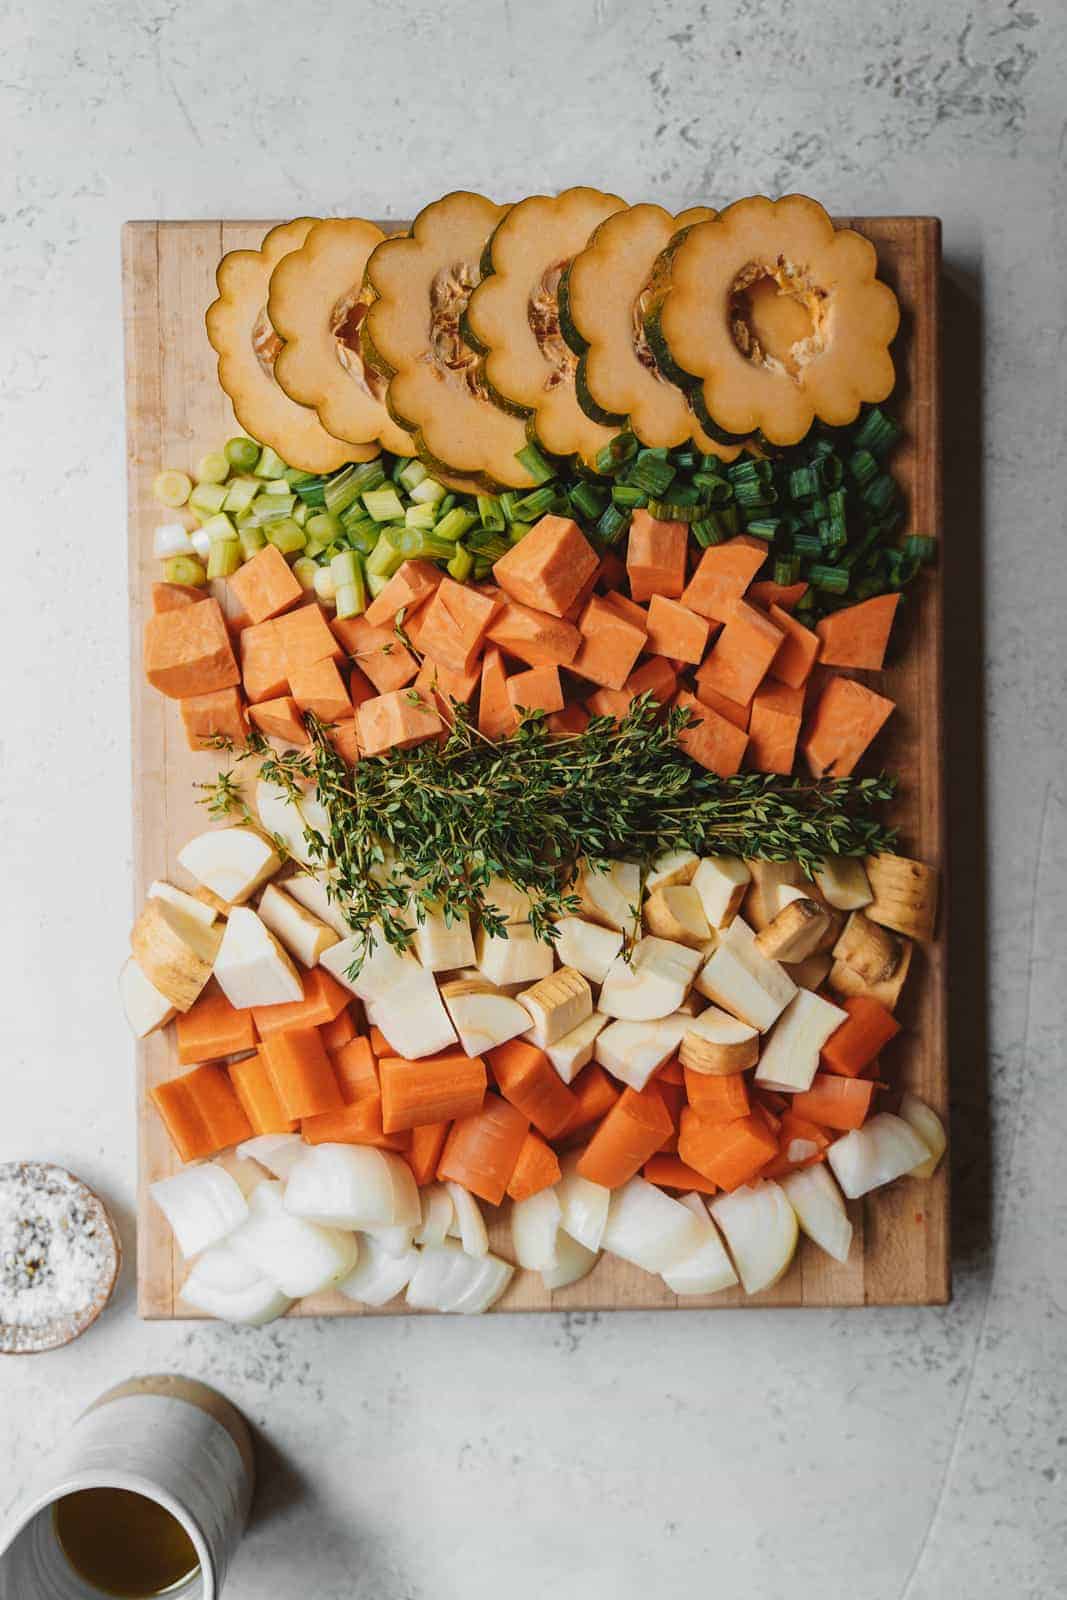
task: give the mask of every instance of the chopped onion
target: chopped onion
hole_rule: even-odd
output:
[[[458,1227],[462,1249],[469,1255],[479,1257],[487,1255],[489,1248],[488,1234],[480,1208],[474,1196],[462,1186],[449,1180],[445,1186],[454,1208],[454,1222]]]
[[[498,1300],[508,1286],[514,1270],[511,1264],[488,1253],[485,1257],[475,1258],[477,1272],[462,1292],[446,1309],[459,1314],[468,1315],[484,1313]]]
[[[802,1231],[835,1260],[845,1263],[849,1253],[853,1229],[840,1191],[825,1164],[818,1164],[787,1175],[779,1181],[797,1216]]]
[[[846,1197],[857,1198],[904,1175],[930,1159],[931,1152],[906,1120],[883,1111],[870,1118],[863,1126],[848,1133],[829,1147],[828,1161]]]
[[[234,1149],[214,1158],[213,1164],[225,1170],[237,1183],[246,1199],[258,1184],[268,1179],[269,1174],[261,1164],[252,1159],[240,1156]]]
[[[187,1304],[209,1315],[232,1322],[261,1326],[286,1314],[293,1301],[227,1243],[220,1243],[204,1251],[194,1264],[181,1290],[181,1296]]]
[[[365,1234],[360,1241],[359,1258],[356,1268],[337,1285],[340,1292],[349,1298],[370,1306],[381,1307],[407,1286],[417,1264],[418,1252],[412,1247],[400,1254],[395,1254],[385,1249],[378,1238],[371,1234]]]
[[[775,1284],[789,1267],[795,1251],[798,1234],[797,1217],[783,1190],[773,1181],[763,1180],[715,1198],[709,1206],[712,1217],[723,1233],[746,1293],[754,1294]]]
[[[186,1167],[171,1177],[157,1181],[150,1186],[150,1193],[169,1223],[184,1257],[189,1258],[219,1242],[246,1220],[250,1209],[238,1182],[221,1167],[210,1162]]]
[[[453,1225],[454,1209],[451,1197],[443,1183],[433,1183],[421,1191],[422,1221],[414,1234],[414,1242],[420,1246],[443,1244]]]
[[[908,1175],[917,1178],[928,1178],[933,1175],[946,1149],[947,1139],[944,1125],[936,1112],[916,1095],[908,1091],[903,1095],[900,1107],[900,1115],[912,1128],[929,1151],[928,1158],[910,1170]]]
[[[441,1303],[442,1294],[447,1280],[457,1267],[457,1258],[470,1264],[471,1271],[475,1263],[475,1258],[467,1257],[458,1245],[446,1242],[438,1245],[424,1247],[419,1253],[419,1258],[407,1287],[406,1298],[407,1304],[414,1309],[437,1311],[445,1309]]]
[[[560,1228],[556,1240],[556,1263],[540,1272],[545,1290],[561,1289],[585,1277],[593,1268],[599,1259],[599,1252],[591,1251]]]
[[[510,1264],[494,1256],[472,1257],[452,1242],[436,1246],[429,1246],[419,1252],[419,1259],[407,1290],[407,1303],[416,1309],[473,1314],[486,1310],[505,1291],[513,1270]]]
[[[703,1242],[699,1220],[686,1207],[643,1179],[636,1176],[621,1188],[612,1192],[608,1218],[603,1237],[603,1248],[650,1272],[662,1273],[684,1261]]]
[[[375,1225],[359,1230],[363,1235],[374,1240],[377,1245],[388,1254],[398,1257],[405,1255],[413,1246],[414,1229],[409,1225],[381,1226]]]
[[[287,1180],[293,1166],[308,1148],[299,1134],[267,1134],[254,1137],[237,1146],[236,1152],[239,1157],[256,1161],[276,1178]]]
[[[678,1295],[715,1293],[737,1284],[738,1278],[718,1231],[710,1217],[705,1203],[698,1194],[692,1193],[680,1197],[679,1203],[687,1208],[700,1223],[701,1241],[693,1252],[662,1274],[666,1285]]]
[[[511,1237],[518,1264],[525,1269],[540,1271],[551,1270],[558,1262],[557,1242],[560,1229],[561,1207],[554,1188],[546,1188],[525,1199],[513,1203],[511,1211]]]
[[[587,1249],[595,1252],[600,1249],[608,1217],[611,1194],[609,1189],[584,1178],[575,1171],[581,1152],[572,1151],[561,1159],[562,1176],[555,1188],[561,1211],[560,1227]]]
[[[378,1226],[416,1226],[420,1216],[417,1190],[409,1167],[395,1154],[369,1146],[326,1143],[306,1148],[290,1172],[285,1197],[286,1209],[294,1215],[324,1226],[357,1229]]]
[[[249,1218],[230,1236],[231,1247],[288,1295],[297,1298],[331,1286],[351,1273],[357,1263],[358,1249],[356,1234],[318,1225],[291,1213],[286,1208],[282,1183],[271,1181],[258,1185],[248,1203]]]
[[[210,536],[203,527],[196,527],[190,535],[190,542],[194,551],[200,559],[205,561],[209,558],[211,549],[211,541]]]
[[[180,522],[157,526],[153,536],[153,555],[158,559],[167,559],[177,555],[192,554],[194,547],[188,531]]]

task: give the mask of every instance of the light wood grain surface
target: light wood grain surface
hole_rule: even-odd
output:
[[[182,879],[176,852],[206,822],[192,786],[213,776],[218,758],[188,751],[176,704],[146,687],[140,669],[142,627],[158,565],[151,554],[152,532],[164,514],[151,498],[151,480],[162,465],[186,468],[239,429],[219,387],[203,321],[220,255],[231,249],[257,247],[271,222],[134,222],[124,229],[123,258],[126,346],[135,904],[138,909],[153,878]],[[803,1239],[792,1269],[776,1287],[750,1299],[736,1289],[714,1297],[677,1299],[660,1280],[607,1255],[588,1278],[567,1289],[547,1294],[534,1274],[518,1273],[497,1310],[594,1310],[750,1306],[843,1306],[944,1303],[950,1292],[948,1174],[945,1162],[934,1180],[921,1184],[905,1180],[849,1206],[856,1233],[849,1261],[841,1266]],[[907,434],[893,461],[909,495],[909,531],[941,534],[939,319],[940,229],[936,218],[842,218],[876,243],[883,275],[897,290],[905,317],[895,350],[900,382],[892,405]],[[864,679],[896,700],[898,709],[876,747],[877,760],[902,779],[893,815],[905,851],[944,868],[941,591],[936,576],[927,573],[909,596],[886,672]],[[139,1130],[138,1283],[140,1314],[147,1318],[189,1317],[178,1295],[184,1269],[166,1223],[148,1198],[147,1185],[179,1165],[147,1095],[149,1087],[179,1072],[173,1028],[145,1040],[138,1050],[137,1083]],[[892,1077],[922,1095],[947,1119],[946,954],[943,912],[938,941],[918,952],[899,1011],[905,1030],[892,1046]],[[333,1293],[301,1302],[293,1315],[410,1314],[402,1303],[369,1314]],[[494,1249],[511,1256],[507,1222],[497,1217],[491,1228]]]

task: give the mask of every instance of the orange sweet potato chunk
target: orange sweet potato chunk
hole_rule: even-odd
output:
[[[817,703],[802,740],[802,749],[814,777],[845,777],[849,775],[895,708],[895,702],[875,693],[856,681],[834,675],[827,683]]]
[[[734,601],[740,598],[766,559],[767,545],[747,535],[741,535],[705,550],[693,575],[681,596],[684,606],[713,621],[726,622]]]
[[[805,692],[803,687],[796,688],[768,679],[758,689],[752,701],[749,723],[749,744],[746,754],[746,763],[760,772],[788,775],[792,773],[801,725]]]
[[[221,609],[215,599],[203,599],[191,605],[159,613],[147,618],[144,629],[144,667],[147,681],[167,697],[181,699],[235,686],[240,682],[240,674]]]
[[[725,778],[734,776],[739,770],[748,740],[748,734],[705,705],[689,692],[682,691],[674,699],[675,706],[687,708],[692,714],[694,720],[679,733],[679,743],[694,761],[719,776]]]
[[[770,611],[773,606],[777,605],[790,614],[808,589],[808,584],[802,580],[790,585],[782,585],[770,580],[764,580],[751,583],[744,597],[752,603]]]
[[[775,658],[783,638],[782,631],[762,613],[742,600],[735,600],[728,618],[701,668],[701,679],[705,685],[739,704],[744,704],[751,700]]]
[[[165,582],[154,582],[152,586],[151,598],[153,614],[158,614],[192,605],[205,598],[204,591],[195,586]]]
[[[579,624],[584,641],[571,665],[571,670],[601,687],[615,689],[623,687],[646,643],[647,633],[624,615],[605,598],[593,596],[588,603]]]
[[[751,702],[740,704],[720,694],[705,681],[700,670],[696,675],[696,694],[701,703],[708,707],[740,729],[747,730],[751,711]]]
[[[350,718],[354,709],[335,660],[323,659],[312,663],[294,665],[289,671],[290,693],[302,712],[311,712],[324,723],[338,723]]]
[[[515,601],[508,601],[493,620],[486,634],[487,641],[530,666],[569,665],[579,650],[582,640],[578,628],[569,622]]]
[[[547,514],[516,545],[495,563],[493,573],[496,582],[512,599],[563,618],[588,582],[595,577],[599,564],[597,554],[573,519]]]
[[[365,756],[375,756],[393,748],[407,748],[444,732],[444,723],[429,701],[417,691],[410,689],[393,691],[365,702],[359,706],[356,716],[359,744]]]
[[[821,642],[817,634],[811,631],[793,616],[788,609],[776,603],[770,607],[770,618],[783,634],[783,640],[769,670],[769,676],[794,688],[798,688],[806,684],[819,653]]]
[[[678,599],[686,588],[686,561],[688,545],[688,525],[682,522],[666,521],[653,518],[647,509],[636,509],[633,514],[630,526],[626,563],[632,599],[639,602],[657,595]]]
[[[274,620],[270,620],[244,628],[239,637],[239,644],[242,679],[247,698],[253,702],[274,699],[289,693],[289,685],[280,641],[276,635]]]
[[[499,602],[445,576],[426,606],[420,629],[420,647],[423,653],[439,665],[464,675],[470,673],[478,660],[486,633],[499,606]]]
[[[434,705],[444,721],[451,726],[454,720],[453,701],[468,706],[477,692],[481,674],[480,667],[476,667],[468,674],[457,673],[436,663],[428,657],[424,660],[413,686],[429,703]]]
[[[505,737],[514,731],[518,720],[507,690],[507,678],[501,651],[494,647],[485,652],[482,664],[478,720],[479,731],[487,738],[494,740]]]
[[[285,612],[302,598],[303,591],[277,546],[268,544],[229,578],[228,583],[238,598],[242,608],[254,625]]]
[[[659,704],[667,704],[676,693],[678,680],[677,673],[671,662],[661,655],[653,655],[631,673],[624,685],[626,692],[634,698],[649,692]]]
[[[882,668],[891,631],[900,597],[898,592],[875,597],[835,612],[818,622],[815,631],[822,644],[820,660],[824,666],[877,670]]]
[[[612,718],[616,723],[621,722],[629,712],[634,698],[625,688],[620,690],[601,688],[596,690],[586,698],[585,706],[590,716],[603,716]]]
[[[707,645],[710,629],[710,622],[673,599],[656,592],[650,599],[647,616],[647,649],[659,655],[695,665],[702,661]]]
[[[534,711],[549,713],[563,711],[564,697],[557,666],[541,666],[515,674],[507,680],[507,692],[514,710],[518,713]]]
[[[309,741],[298,706],[291,696],[284,696],[276,699],[251,705],[248,712],[250,720],[264,735],[295,745],[307,745]]]
[[[329,741],[336,754],[349,766],[354,766],[361,754],[358,737],[358,730],[355,716],[337,722],[327,733]]]
[[[589,722],[589,714],[584,708],[576,704],[567,704],[561,711],[550,714],[546,719],[546,726],[551,733],[558,736],[578,735],[584,732]]]
[[[381,592],[368,606],[364,615],[372,626],[392,626],[400,609],[405,610],[405,618],[433,594],[444,576],[440,568],[425,560],[408,560],[403,563]]]
[[[322,660],[342,658],[343,649],[331,629],[322,608],[318,604],[312,603],[300,607],[275,620],[275,633],[289,677],[297,667],[312,665]]]
[[[189,697],[180,701],[180,710],[189,748],[194,750],[216,748],[218,739],[229,739],[235,744],[243,744],[247,737],[247,726],[243,699],[239,688],[226,688],[202,695]]]
[[[415,658],[391,628],[372,626],[365,616],[335,619],[331,625],[334,636],[379,694],[388,694],[403,687],[414,679],[419,668]]]

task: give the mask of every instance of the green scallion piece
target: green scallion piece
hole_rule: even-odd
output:
[[[305,475],[302,480],[294,481],[290,475],[288,481],[301,501],[307,506],[318,509],[325,507],[325,489],[329,480],[325,477],[320,476],[314,477]]]
[[[306,543],[305,531],[291,518],[286,517],[269,523],[264,529],[268,541],[281,551],[283,555],[295,554],[304,550]]]
[[[848,467],[850,474],[861,489],[878,475],[878,463],[874,456],[865,448],[854,449],[848,460]]]
[[[799,558],[795,556],[780,556],[776,558],[773,571],[774,582],[783,587],[789,587],[798,582],[800,575],[800,563]]]
[[[734,502],[723,506],[715,511],[715,515],[726,537],[738,534],[741,530],[741,515],[738,507]]]
[[[787,486],[790,499],[797,503],[815,498],[819,491],[819,480],[816,468],[812,466],[803,466],[794,469],[790,472]]]
[[[324,546],[340,538],[343,532],[341,520],[330,512],[320,511],[310,515],[304,527],[310,539],[320,541]]]
[[[447,562],[455,554],[455,542],[437,538],[435,534],[421,530],[402,528],[388,535],[388,541],[396,544],[403,561],[415,559]],[[370,573],[377,550],[367,563]]]
[[[603,544],[612,546],[619,542],[628,528],[631,520],[631,512],[613,503],[607,506],[596,523],[596,534]]]
[[[365,518],[346,526],[344,534],[344,545],[365,557],[376,547],[381,536],[381,525],[375,524],[370,518]]]
[[[246,561],[251,560],[253,556],[266,546],[267,542],[266,534],[261,528],[253,526],[246,526],[239,529],[238,536],[243,558]]]
[[[220,483],[204,482],[195,485],[188,497],[188,506],[202,516],[211,516],[221,511],[225,503],[228,492],[226,485]]]
[[[847,569],[814,562],[808,570],[808,580],[814,588],[838,595],[846,593],[850,583],[850,575]]]
[[[502,532],[506,525],[506,520],[499,496],[484,494],[479,494],[477,498],[478,516],[482,526],[496,532]]]
[[[257,477],[269,479],[277,479],[285,473],[288,464],[269,446],[264,446],[260,452],[254,470]]]
[[[556,476],[556,472],[534,443],[530,443],[515,453],[517,461],[523,466],[533,479],[535,484],[542,485],[552,481]]]
[[[474,558],[468,549],[460,544],[456,546],[454,554],[447,564],[448,573],[456,582],[463,583],[467,582],[471,575],[474,565]]]
[[[202,586],[207,580],[207,572],[201,561],[192,556],[183,554],[168,558],[164,563],[163,569],[164,577],[167,582],[183,586],[196,587]]]
[[[375,522],[383,523],[404,520],[405,509],[394,487],[389,486],[363,492],[362,500],[366,510]]]
[[[273,522],[292,518],[292,513],[296,506],[296,495],[260,494],[253,503],[250,509],[250,519],[253,525],[266,526]]]
[[[433,530],[435,538],[441,541],[454,543],[463,537],[476,523],[478,519],[475,513],[467,511],[457,505],[438,520]]]
[[[198,463],[194,475],[196,483],[224,483],[229,476],[230,464],[228,457],[221,450],[205,454]]]
[[[905,553],[916,557],[921,565],[929,565],[935,562],[937,557],[938,542],[934,537],[923,535],[911,535],[905,540],[904,549]]]
[[[447,492],[444,496],[438,503],[437,508],[438,516],[442,517],[458,503],[458,496],[453,492]]]
[[[572,510],[582,517],[595,521],[604,510],[608,501],[608,491],[587,481],[580,481],[570,491],[569,500]]]
[[[678,470],[691,472],[699,468],[701,458],[697,452],[688,449],[676,448],[670,453],[670,459]]]
[[[532,522],[549,511],[555,499],[555,490],[546,486],[527,494],[514,505],[514,515],[516,520]]]
[[[768,543],[772,543],[778,534],[781,524],[779,519],[769,518],[752,519],[746,523],[746,533],[753,536],[764,540]]]
[[[793,534],[793,553],[800,557],[813,557],[818,558],[822,553],[822,542],[818,534],[803,532]]]
[[[430,476],[426,476],[418,482],[414,489],[409,490],[410,498],[417,503],[437,504],[445,498],[446,491],[443,485]]]
[[[896,483],[890,475],[883,473],[865,483],[861,491],[862,498],[866,507],[876,517],[880,517],[891,508],[895,501],[898,493]]]
[[[636,460],[628,469],[626,475],[626,482],[652,496],[663,497],[676,475],[674,467],[665,459],[648,451],[642,451]]]
[[[358,583],[363,570],[361,558],[354,550],[346,549],[333,556],[330,561],[329,568],[332,581],[337,589],[346,585]]]
[[[392,525],[385,525],[377,542],[364,560],[365,573],[391,577],[408,557],[399,547],[400,537],[411,534],[413,542],[424,537],[419,530],[409,530],[396,528]]]
[[[817,464],[817,473],[821,487],[826,491],[834,491],[838,489],[843,481],[844,473],[844,468],[839,456],[830,449],[819,457]]]
[[[868,411],[854,438],[854,444],[857,448],[869,451],[882,459],[898,440],[901,433],[899,425],[876,405]]]
[[[429,504],[412,503],[405,509],[404,522],[406,527],[427,530],[433,529],[436,519],[435,508]]]
[[[510,547],[518,544],[530,531],[533,524],[517,521],[510,524],[507,530],[507,539]]]
[[[503,492],[499,498],[501,510],[506,522],[510,523],[516,519],[516,507],[523,496],[520,491],[510,490]]]
[[[227,513],[235,515],[248,509],[261,488],[259,483],[254,477],[236,477],[229,481],[223,508]]]
[[[718,515],[714,514],[690,523],[690,532],[701,548],[707,548],[724,542],[727,536],[722,528]]]
[[[606,476],[614,475],[623,466],[634,458],[637,452],[638,442],[631,432],[622,432],[598,451],[594,459],[594,465],[597,473]]]
[[[691,523],[699,519],[703,509],[695,503],[687,503],[675,500],[663,501],[649,498],[648,507],[650,515],[654,518],[661,521],[686,522]]]
[[[367,603],[367,589],[365,573],[361,563],[357,569],[356,581],[337,588],[335,597],[336,603],[336,614],[339,619],[359,615],[365,611]]]
[[[236,542],[238,538],[238,532],[233,522],[225,513],[221,512],[205,521],[202,525],[202,531],[212,543],[220,541],[227,542]]]
[[[315,561],[305,556],[301,556],[293,564],[292,568],[293,574],[305,592],[314,591],[317,577],[320,569]]]
[[[714,478],[707,474],[702,473],[695,475],[693,482],[702,490],[702,499],[706,505],[718,507],[732,502],[734,491],[729,481],[722,477]]]
[[[647,506],[649,502],[649,496],[642,490],[628,483],[615,483],[611,490],[611,497],[614,504],[625,509],[633,509]]]
[[[243,435],[228,440],[224,448],[224,453],[231,467],[237,472],[246,473],[254,471],[261,455],[261,447],[253,440]]]

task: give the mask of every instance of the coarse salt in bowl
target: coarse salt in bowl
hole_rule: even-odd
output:
[[[32,1161],[0,1164],[0,1354],[34,1353],[59,1347],[79,1336],[96,1320],[110,1299],[121,1265],[121,1250],[117,1234],[104,1204],[95,1193],[63,1167]]]

